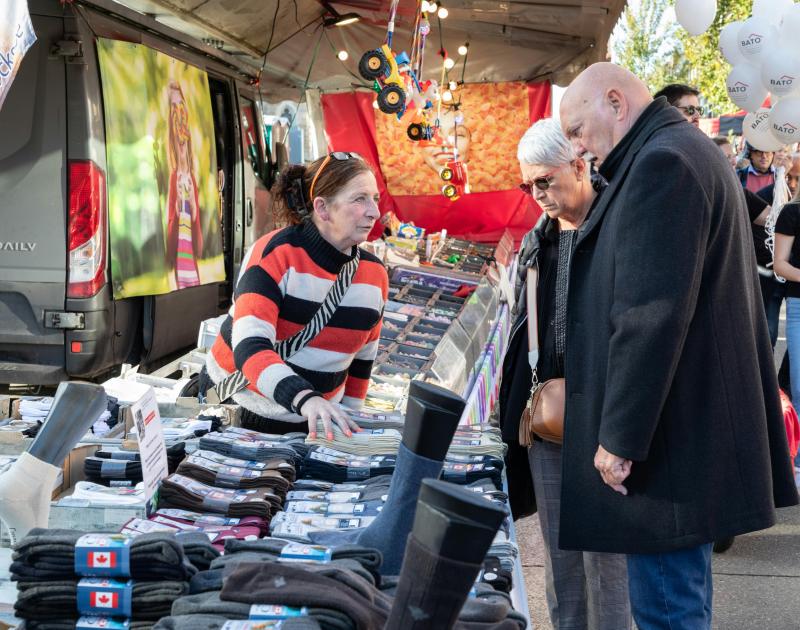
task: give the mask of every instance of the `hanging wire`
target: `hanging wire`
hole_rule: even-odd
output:
[[[352,72],[347,66],[345,62],[339,59],[339,61],[342,65],[347,73],[351,76],[358,81],[358,86],[371,90],[372,86],[368,85],[363,82],[363,77],[361,77]],[[324,29],[323,32],[328,43],[331,49],[335,56],[338,51],[329,37],[327,29]]]
[[[391,49],[392,45],[392,41],[394,30],[395,25],[395,21],[399,0],[393,0],[390,7],[389,20],[387,26],[387,32],[386,43]]]
[[[299,100],[297,106],[289,124],[287,135],[291,130],[298,113],[301,105],[304,101],[306,96],[306,92],[310,78],[318,53],[320,44],[325,33],[325,29],[322,20],[316,29],[321,30],[320,36],[317,39],[307,73]]]

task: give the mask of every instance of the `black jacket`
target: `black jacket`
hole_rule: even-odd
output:
[[[788,449],[767,327],[760,296],[748,219],[737,179],[717,147],[661,98],[650,105],[600,167],[609,185],[580,231],[571,264],[566,351],[566,414],[559,547],[603,552],[648,553],[681,549],[768,527],[775,523],[775,507],[793,505],[798,501]],[[634,461],[625,497],[604,484],[593,463],[599,442],[610,452]]]

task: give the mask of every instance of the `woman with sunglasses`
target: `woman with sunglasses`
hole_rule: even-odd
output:
[[[598,194],[587,163],[577,155],[556,121],[547,118],[534,124],[519,141],[518,154],[523,181],[520,188],[532,196],[545,213],[524,239],[518,259],[520,272],[516,288],[515,322],[504,364],[500,397],[502,434],[512,449],[519,449],[518,440],[519,419],[530,392],[533,372],[529,357],[526,271],[533,266],[539,270],[536,294],[539,352],[535,368],[538,382],[564,377],[564,367],[568,269],[578,229],[585,220]],[[625,630],[632,625],[627,583],[626,556],[620,555],[561,550],[558,545],[561,484],[561,445],[534,437],[534,443],[528,451],[528,462],[545,545],[546,596],[551,620],[555,629]],[[526,480],[510,479],[510,486],[522,486]],[[518,469],[513,475],[527,475],[527,470]],[[580,347],[569,351],[580,353]]]
[[[332,153],[308,165],[289,165],[281,174],[273,193],[277,219],[288,226],[260,237],[246,254],[235,291],[234,302],[207,359],[206,370],[211,383],[199,385],[213,385],[221,402],[230,397],[243,408],[242,426],[260,431],[280,434],[303,429],[304,420],[312,437],[316,435],[318,419],[330,440],[334,423],[348,436],[359,429],[340,405],[358,409],[366,395],[372,364],[378,349],[382,313],[388,290],[388,277],[381,260],[357,247],[366,240],[380,214],[378,208],[379,194],[375,176],[369,165],[355,153]]]

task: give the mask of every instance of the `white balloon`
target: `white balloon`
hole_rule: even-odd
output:
[[[774,96],[785,96],[797,90],[800,85],[800,59],[783,49],[772,49],[767,53],[762,62],[761,69],[761,77],[763,86]]]
[[[744,21],[738,32],[738,43],[740,51],[747,61],[751,63],[758,63],[766,50],[769,43],[777,38],[777,28],[763,18],[756,17],[752,17]]]
[[[719,49],[724,58],[733,66],[743,63],[745,59],[739,48],[738,39],[738,33],[743,23],[742,21],[734,21],[727,24],[720,30],[719,41]]]
[[[771,129],[774,136],[784,144],[796,143],[800,137],[800,97],[796,96],[791,96],[783,99],[772,108],[770,116]]]
[[[800,55],[800,37],[797,36],[800,34],[800,4],[795,4],[784,15],[780,29],[779,38],[780,46],[786,49],[791,54]]]
[[[783,16],[793,5],[793,0],[754,0],[752,10],[752,15],[758,17],[763,18],[775,26],[779,26]]]
[[[751,112],[756,111],[760,107],[767,95],[767,90],[762,86],[759,68],[749,63],[744,63],[734,67],[729,74],[726,81],[726,88],[730,99],[741,108]]]
[[[717,10],[717,4],[716,0],[676,0],[675,5],[675,12],[677,20],[692,36],[698,36],[705,32],[711,25],[715,18]]]
[[[772,133],[770,118],[771,109],[767,108],[760,108],[758,111],[749,113],[745,116],[742,127],[744,137],[752,147],[762,151],[776,151],[782,147],[783,143],[778,140]]]

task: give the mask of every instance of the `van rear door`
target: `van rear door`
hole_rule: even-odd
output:
[[[30,2],[31,15],[37,41],[27,53],[0,112],[0,383],[40,383],[57,381],[64,371],[65,353],[65,332],[59,326],[70,322],[59,322],[59,313],[64,312],[67,275],[67,233],[66,218],[67,192],[65,64],[63,58],[48,53],[63,36],[64,24],[58,3]]]

